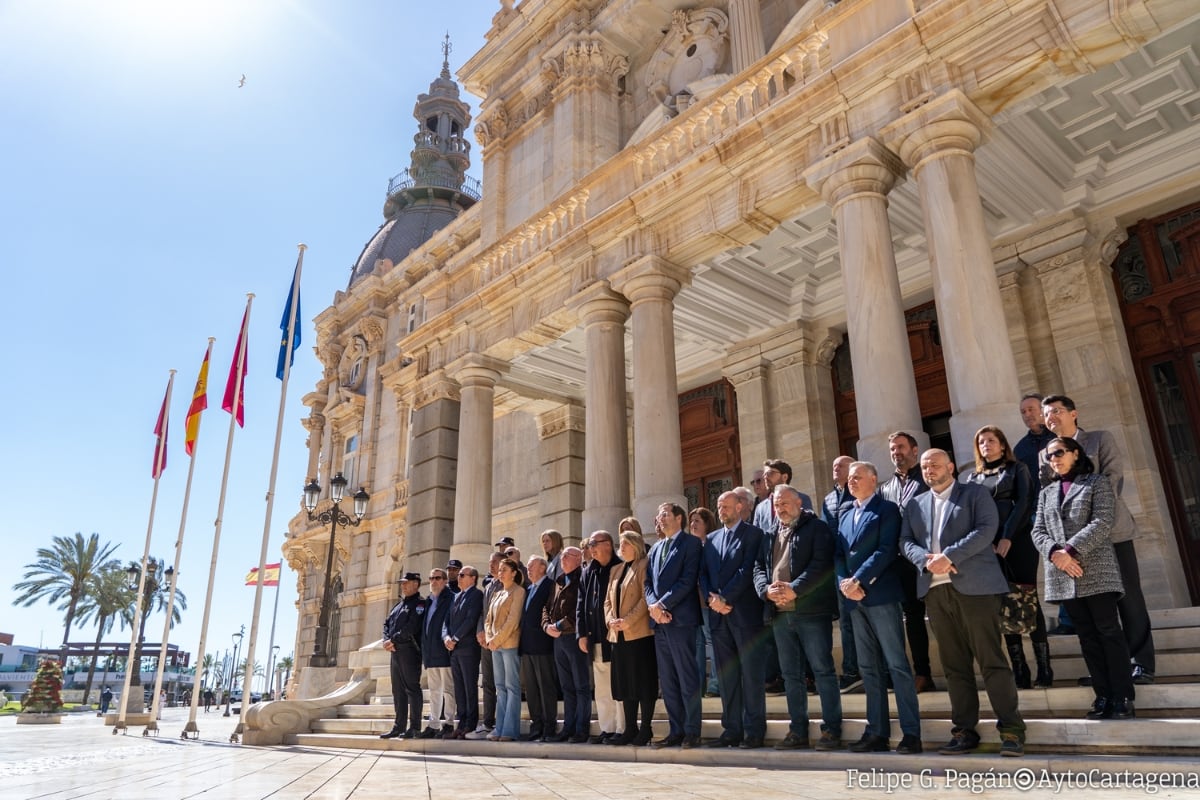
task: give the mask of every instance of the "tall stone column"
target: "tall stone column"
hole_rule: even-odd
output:
[[[768,378],[770,363],[763,357],[761,343],[729,353],[722,365],[722,374],[733,384],[737,398],[738,432],[743,483],[748,485],[751,476],[764,460],[781,452],[774,430],[775,415],[771,413]]]
[[[632,311],[634,426],[635,445],[634,462],[635,493],[634,512],[644,525],[652,520],[659,505],[667,501],[684,505],[679,420],[678,391],[674,341],[673,298],[690,278],[690,272],[656,256],[642,256],[611,279],[613,287],[630,299]]]
[[[585,534],[601,529],[615,532],[620,520],[631,513],[630,500],[627,401],[624,346],[625,324],[631,312],[627,298],[613,291],[606,281],[595,284],[573,301],[584,326],[586,339],[585,476],[582,529]]]
[[[952,410],[951,429],[959,464],[970,463],[974,432],[983,425],[994,424],[1005,430],[1021,431],[1019,404],[1020,389],[999,286],[975,171],[974,152],[992,120],[958,90],[952,90],[887,125],[881,132],[889,145],[911,169],[917,181],[921,202]]]
[[[458,446],[458,477],[454,507],[454,537],[450,555],[486,571],[486,561],[493,549],[492,526],[493,497],[492,488],[494,441],[494,389],[500,375],[500,365],[488,358],[473,354],[464,357],[447,368],[460,384],[460,416]]]
[[[760,0],[730,0],[729,5],[731,49],[734,74],[738,73],[765,56],[765,49],[760,10]]]
[[[886,196],[904,170],[898,158],[874,139],[861,139],[809,168],[804,176],[833,209],[838,232],[857,413],[859,428],[858,457],[876,464],[886,473],[889,463],[887,434],[901,429],[915,436],[923,450],[929,443],[922,426],[903,303],[892,244]]]

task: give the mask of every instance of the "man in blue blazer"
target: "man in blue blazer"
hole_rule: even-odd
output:
[[[717,516],[724,527],[709,534],[703,550],[703,564],[700,576],[701,593],[710,610],[709,619],[722,703],[722,735],[709,746],[753,749],[763,746],[766,729],[763,603],[756,592],[753,580],[755,561],[761,548],[762,530],[742,521],[746,505],[734,491],[721,494],[717,502]]]
[[[651,746],[692,748],[700,745],[701,719],[701,689],[695,654],[697,630],[701,623],[698,582],[703,547],[699,539],[682,530],[687,513],[677,504],[665,503],[658,508],[655,528],[664,536],[649,550],[645,591],[651,626],[655,633],[655,648],[661,691],[669,722],[669,735],[653,742]]]
[[[901,516],[897,505],[876,493],[879,481],[876,467],[872,463],[856,461],[849,465],[846,482],[853,503],[841,514],[835,546],[835,570],[843,600],[843,612],[853,617],[852,627],[867,697],[867,726],[862,738],[848,747],[851,752],[880,752],[889,750],[890,724],[886,675],[891,676],[902,735],[897,752],[903,754],[922,753],[919,709],[913,674],[905,650],[905,635],[902,607],[904,593],[899,572],[898,550]]]
[[[925,601],[931,627],[936,638],[951,700],[952,740],[938,751],[946,755],[970,753],[978,746],[979,705],[974,666],[977,661],[1001,736],[1001,755],[1023,756],[1025,724],[1019,711],[1015,680],[1007,658],[999,626],[1001,597],[1009,588],[991,544],[999,524],[999,514],[989,492],[977,484],[965,484],[955,481],[953,461],[945,451],[931,448],[920,457],[922,475],[930,490],[909,500],[904,511],[901,535],[902,554],[918,569],[917,592]]]
[[[521,620],[518,650],[520,657],[520,681],[526,697],[530,721],[530,731],[522,738],[527,741],[550,740],[557,735],[558,684],[554,656],[554,639],[543,629],[543,612],[548,604],[555,586],[554,580],[549,576],[547,559],[535,555],[528,560],[527,569],[530,579]]]
[[[475,731],[479,721],[479,704],[478,689],[481,654],[481,648],[476,635],[479,618],[483,611],[483,592],[475,586],[479,576],[477,568],[465,566],[460,569],[458,579],[460,590],[452,603],[442,630],[442,636],[445,647],[451,653],[451,667],[458,710],[458,720],[455,730],[444,738],[464,739],[467,734]]]
[[[425,739],[452,735],[457,709],[452,674],[450,653],[446,648],[442,635],[444,623],[456,595],[449,585],[447,569],[434,568],[429,573],[430,594],[426,601],[427,607],[424,618],[422,657],[428,687],[430,711],[427,726],[418,737]]]

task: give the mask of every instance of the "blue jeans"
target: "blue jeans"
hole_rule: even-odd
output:
[[[573,634],[566,634],[554,640],[554,658],[563,700],[563,733],[573,735],[588,735],[590,728],[591,706],[591,667],[586,654],[580,650],[577,637]]]
[[[520,735],[521,699],[520,670],[520,660],[517,647],[492,650],[494,675],[497,696],[496,707],[496,723],[494,731],[498,736],[516,738]]]
[[[808,699],[806,683],[806,671],[811,668],[821,703],[823,723],[820,729],[840,738],[842,723],[841,695],[832,655],[832,614],[814,615],[801,615],[794,612],[779,612],[773,620],[772,626],[779,653],[780,665],[784,680],[791,732],[804,739],[808,739]]]
[[[900,726],[902,734],[920,737],[920,721],[918,699],[915,689],[914,678],[906,653],[903,613],[899,602],[869,606],[856,603],[853,612],[853,628],[867,703],[866,715],[867,719],[866,734],[890,739],[890,723],[887,685],[884,674],[891,674]]]

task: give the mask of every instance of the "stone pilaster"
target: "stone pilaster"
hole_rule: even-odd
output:
[[[738,433],[743,484],[748,485],[750,476],[770,454],[781,452],[779,443],[775,433],[775,422],[769,402],[769,362],[761,355],[761,344],[737,349],[728,354],[722,365],[722,374],[733,384],[737,400],[738,422]]]
[[[1022,256],[1035,267],[1050,311],[1048,320],[1063,379],[1059,390],[1076,401],[1080,427],[1110,430],[1123,454],[1125,479],[1122,496],[1135,519],[1138,535],[1135,541],[1148,605],[1155,608],[1186,606],[1190,599],[1160,480],[1146,418],[1109,268],[1125,232],[1113,223],[1089,227],[1081,220],[1073,220],[1042,234],[1022,248]]]
[[[764,38],[760,10],[760,0],[729,0],[730,33],[733,73],[739,73],[762,58],[765,54]]]
[[[882,134],[889,147],[898,153],[916,178],[921,202],[939,323],[941,328],[952,414],[950,423],[958,464],[968,464],[973,457],[972,439],[977,428],[990,423],[1015,432],[1022,429],[1018,408],[1020,389],[993,258],[975,171],[974,151],[991,125],[990,118],[959,90],[952,90],[916,108],[883,129]]]
[[[469,355],[448,366],[448,371],[455,376],[460,386],[460,417],[458,447],[458,478],[454,507],[454,535],[451,556],[476,566],[485,563],[493,548],[491,517],[493,509],[492,492],[494,438],[494,403],[495,385],[500,376],[501,365],[480,355]]]
[[[1032,353],[1035,382],[1027,388],[1044,394],[1049,393],[1047,387],[1060,387],[1064,384],[1053,342],[1053,335],[1049,320],[1049,312],[1041,280],[1036,269],[1026,265],[1018,274],[1018,281],[1028,336]]]
[[[585,328],[586,344],[586,373],[585,500],[580,529],[586,532],[601,529],[615,531],[619,521],[630,513],[630,494],[627,401],[624,348],[625,324],[630,315],[629,302],[624,296],[612,291],[606,281],[595,284],[573,301]]]
[[[577,542],[582,534],[590,534],[590,530],[584,531],[581,524],[585,506],[585,413],[583,408],[573,405],[564,405],[537,416],[538,433],[541,467],[539,506],[540,525],[557,530],[571,541]]]
[[[613,287],[631,300],[633,357],[634,433],[637,443],[634,455],[635,514],[642,520],[652,519],[658,506],[666,501],[683,505],[681,452],[673,316],[673,298],[690,278],[690,272],[657,256],[648,255],[635,260],[611,279]]]
[[[1015,266],[1007,262],[1001,266],[1002,272],[997,276],[1003,304],[1007,335],[1009,336],[1018,377],[1018,386],[1022,394],[1026,391],[1033,391],[1038,385],[1034,360],[1029,335],[1029,327],[1025,316],[1020,284],[1020,274],[1024,266],[1015,259],[1011,259],[1017,262]],[[1022,431],[1014,431],[1009,435],[1018,438],[1016,434],[1024,435]]]
[[[887,435],[901,429],[916,435],[923,449],[929,443],[923,432],[903,305],[887,213],[887,195],[904,169],[898,158],[874,139],[861,139],[809,168],[804,176],[833,209],[839,237],[839,249],[845,296],[854,300],[846,302],[848,337],[854,371],[854,386],[859,428],[858,457],[886,470],[889,461]]]
[[[449,556],[454,537],[454,519],[459,437],[460,407],[459,385],[439,371],[422,379],[413,390],[408,513],[408,531],[406,541],[406,567],[426,575],[433,566],[444,566]]]

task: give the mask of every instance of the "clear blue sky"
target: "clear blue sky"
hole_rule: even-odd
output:
[[[274,377],[280,317],[300,241],[307,244],[302,291],[303,331],[289,389],[268,561],[279,561],[287,520],[298,510],[306,463],[303,398],[320,376],[311,321],[343,287],[362,247],[379,226],[388,178],[407,167],[417,126],[412,105],[441,69],[441,37],[450,32],[452,72],[479,49],[499,3],[493,0],[425,4],[408,0],[0,0],[0,278],[6,291],[0,366],[5,377],[0,399],[0,484],[8,501],[0,531],[0,631],[15,634],[16,644],[54,646],[61,640],[63,614],[44,605],[26,609],[11,605],[23,568],[53,536],[98,532],[124,561],[140,559],[149,517],[154,424],[171,368],[176,369],[168,466],[160,485],[151,554],[173,561],[188,464],[183,449],[184,419],[208,337],[216,337],[179,580],[189,605],[171,640],[195,654],[199,640],[229,416],[219,408],[247,292],[256,293],[251,319],[245,426],[235,436],[207,649],[220,656],[241,624],[249,633],[254,592],[242,579],[258,561],[281,384]],[[284,656],[292,652],[296,627],[295,576],[285,566],[276,639]],[[256,658],[265,665],[273,590],[266,590]],[[158,641],[164,617],[155,614],[147,625],[147,640]],[[75,628],[72,640],[92,640],[95,628]],[[480,175],[477,144],[471,174]]]

